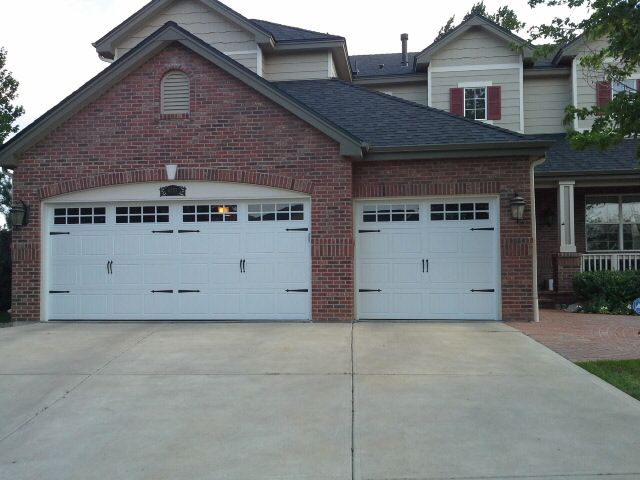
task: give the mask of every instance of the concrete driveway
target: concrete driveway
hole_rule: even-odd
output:
[[[0,479],[156,479],[308,479],[498,479],[593,480],[607,474],[613,480],[640,479],[640,404],[513,329],[499,323],[362,323],[354,325],[328,324],[38,324],[0,330]]]

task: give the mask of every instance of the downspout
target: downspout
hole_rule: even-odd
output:
[[[540,321],[539,310],[538,285],[538,260],[537,237],[536,212],[535,191],[535,168],[546,161],[546,157],[541,159],[533,161],[531,165],[530,181],[531,187],[531,210],[532,214],[531,217],[532,225],[533,247],[533,290],[534,312],[533,322],[537,323]]]

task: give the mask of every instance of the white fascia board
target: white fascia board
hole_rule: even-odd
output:
[[[474,65],[452,66],[430,67],[429,66],[429,70],[434,73],[447,72],[481,71],[488,70],[497,70],[514,69],[518,69],[523,65],[520,63],[510,63],[508,64],[490,64]]]

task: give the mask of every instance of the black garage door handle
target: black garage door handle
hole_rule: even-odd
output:
[[[174,291],[172,290],[152,290],[151,293],[174,293]]]
[[[472,289],[471,292],[476,293],[495,293],[495,289]]]
[[[368,293],[375,292],[380,293],[383,291],[380,289],[359,289],[359,292],[362,293]]]

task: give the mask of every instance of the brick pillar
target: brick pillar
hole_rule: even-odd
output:
[[[565,295],[573,299],[573,279],[576,274],[580,273],[581,269],[581,254],[577,253],[559,253],[554,255],[553,260],[555,287],[555,291],[564,296]]]

